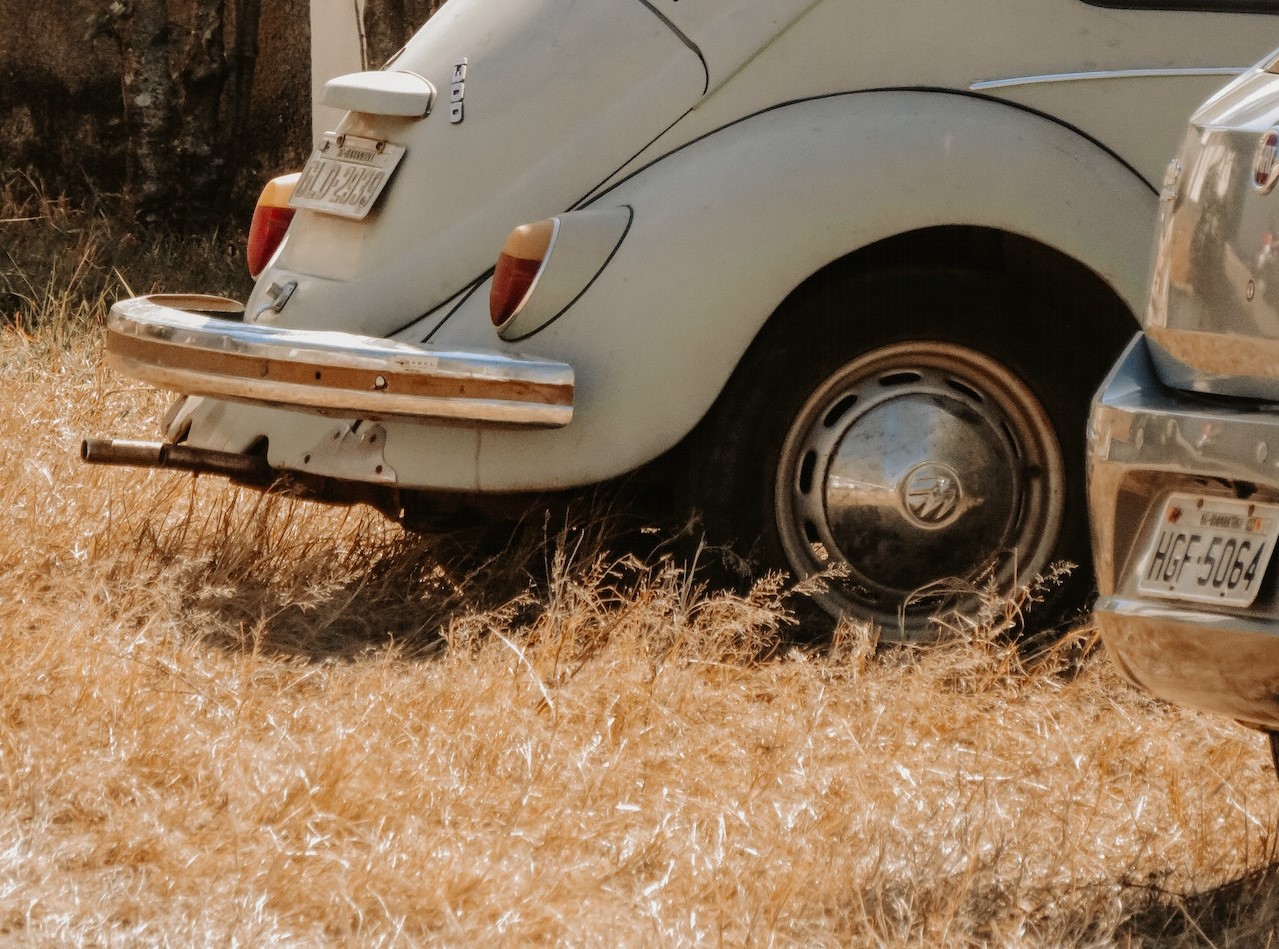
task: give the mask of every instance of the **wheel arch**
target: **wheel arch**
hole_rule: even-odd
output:
[[[1053,303],[1024,313],[1029,321],[1065,319],[1065,328],[1076,341],[1076,353],[1104,373],[1139,326],[1133,309],[1118,290],[1087,264],[1057,248],[1030,237],[1000,228],[959,224],[924,227],[896,234],[856,249],[824,265],[799,283],[765,321],[755,339],[764,341],[773,333],[786,332],[789,315],[795,311],[797,301],[826,285],[877,271],[895,271],[917,267],[923,262],[1001,280]]]

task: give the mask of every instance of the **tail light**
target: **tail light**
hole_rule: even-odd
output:
[[[262,272],[278,248],[294,216],[294,209],[287,205],[300,178],[300,172],[271,179],[263,189],[255,207],[247,243],[246,259],[250,274],[255,278]]]
[[[558,219],[550,219],[519,226],[509,235],[500,253],[493,277],[490,294],[490,313],[493,324],[499,327],[508,322],[520,309],[531,293],[555,240],[559,225]]]

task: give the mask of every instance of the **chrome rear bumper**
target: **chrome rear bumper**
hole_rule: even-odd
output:
[[[1279,731],[1279,626],[1270,621],[1171,607],[1120,597],[1100,597],[1093,613],[1110,655],[1126,678],[1158,697],[1185,706],[1221,714],[1256,727]]]
[[[1136,338],[1122,356],[1094,402],[1088,430],[1089,499],[1095,564],[1101,595],[1093,613],[1109,653],[1126,677],[1162,699],[1228,716],[1259,727],[1279,730],[1279,555],[1272,562],[1255,601],[1246,608],[1212,607],[1153,596],[1138,591],[1139,563],[1153,533],[1164,498],[1173,491],[1274,501],[1279,498],[1279,412],[1254,402],[1205,400],[1165,386],[1156,373],[1144,336]]]
[[[375,420],[408,418],[547,428],[567,426],[573,415],[574,375],[570,365],[540,358],[485,351],[449,351],[374,337],[240,322],[238,304],[218,297],[164,295],[130,299],[114,304],[107,319],[107,363],[122,373],[159,387],[189,394],[298,410],[327,416]]]

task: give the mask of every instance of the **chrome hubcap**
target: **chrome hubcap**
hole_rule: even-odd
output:
[[[1002,364],[980,353],[954,344],[923,341],[891,345],[851,361],[828,379],[800,409],[783,443],[776,486],[779,536],[793,570],[802,577],[840,567],[846,576],[828,582],[829,590],[816,598],[833,615],[849,614],[880,623],[886,635],[913,638],[928,635],[930,617],[943,603],[941,597],[921,592],[948,580],[969,581],[989,566],[1003,589],[1046,568],[1060,532],[1064,491],[1064,467],[1052,425],[1032,391]]]

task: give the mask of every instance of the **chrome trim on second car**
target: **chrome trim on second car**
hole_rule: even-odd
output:
[[[1171,388],[1223,396],[1279,402],[1279,237],[1276,233],[1274,195],[1266,196],[1279,180],[1279,133],[1273,76],[1255,70],[1213,97],[1195,114],[1176,160],[1181,170],[1162,190],[1149,300],[1144,321],[1159,378]]]
[[[233,302],[220,298],[155,296],[125,300],[113,305],[107,320],[107,360],[115,369],[142,381],[179,392],[292,409],[333,417],[433,419],[548,428],[568,425],[573,415],[574,373],[571,366],[557,361],[491,351],[453,351],[349,333],[299,329],[240,322]]]

